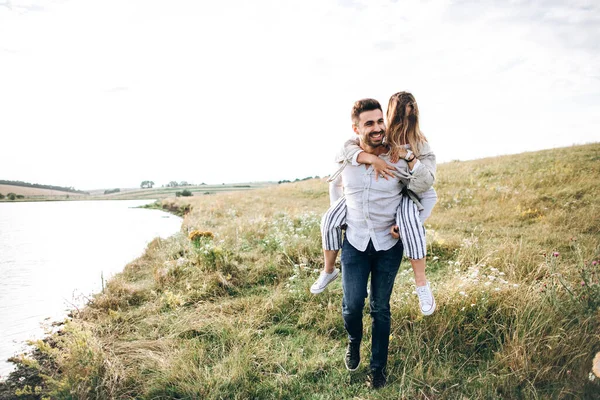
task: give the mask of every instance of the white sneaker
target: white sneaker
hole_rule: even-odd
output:
[[[338,277],[339,273],[339,269],[336,268],[332,273],[328,273],[322,270],[319,277],[311,287],[310,290],[311,293],[316,294],[321,293],[327,286],[330,283]]]
[[[416,286],[416,292],[419,298],[420,310],[422,314],[427,316],[432,314],[436,310],[436,305],[435,300],[431,291],[429,282],[424,286]]]

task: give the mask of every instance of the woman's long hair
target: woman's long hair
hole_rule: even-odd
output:
[[[421,145],[428,141],[419,128],[419,110],[415,98],[411,93],[405,92],[398,92],[391,96],[388,104],[387,113],[387,130],[386,141],[392,150],[408,143],[413,153],[418,157],[420,154]],[[407,110],[407,105],[412,106]]]

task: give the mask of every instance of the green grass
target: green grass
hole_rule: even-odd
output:
[[[85,309],[81,310],[47,343],[39,342],[36,357],[22,359],[5,390],[37,384],[39,392],[21,398],[86,399],[341,399],[391,399],[599,398],[600,380],[590,381],[591,361],[600,348],[600,200],[600,143],[561,149],[439,165],[436,187],[440,199],[428,223],[428,272],[439,308],[430,318],[419,315],[410,266],[405,260],[397,277],[393,295],[388,387],[375,392],[365,386],[370,344],[370,327],[367,307],[361,369],[350,375],[343,365],[345,334],[340,310],[342,290],[339,280],[317,297],[307,291],[322,266],[318,220],[328,205],[327,184],[319,179],[249,191],[164,200],[166,210],[186,210],[181,233],[167,240],[154,240],[143,256],[127,265]],[[192,230],[211,231],[214,238],[187,239]]]

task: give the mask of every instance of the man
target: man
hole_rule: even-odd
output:
[[[396,176],[385,179],[375,179],[373,166],[353,163],[345,166],[330,187],[332,199],[345,195],[347,211],[346,217],[347,225],[346,234],[342,247],[342,279],[343,295],[342,314],[349,341],[345,356],[345,365],[348,370],[355,371],[360,365],[360,346],[363,334],[362,318],[365,298],[369,296],[372,325],[372,353],[370,361],[370,385],[376,389],[385,386],[391,316],[389,303],[395,279],[403,254],[402,242],[392,236],[390,230],[395,224],[396,211],[401,197],[401,191],[404,186]],[[365,99],[355,102],[352,111],[353,130],[358,135],[361,149],[366,152],[380,157],[389,163],[388,148],[384,145],[385,129],[383,112],[379,102],[373,99]],[[371,278],[370,294],[367,293],[367,284],[370,274]],[[391,166],[399,168],[402,161]]]

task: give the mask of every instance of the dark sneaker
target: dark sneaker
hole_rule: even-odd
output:
[[[369,386],[374,389],[379,389],[385,386],[387,381],[386,375],[384,370],[382,369],[373,369],[371,372],[369,379]]]
[[[358,369],[360,362],[360,343],[349,343],[346,350],[345,357],[345,365],[348,371],[355,371]]]

